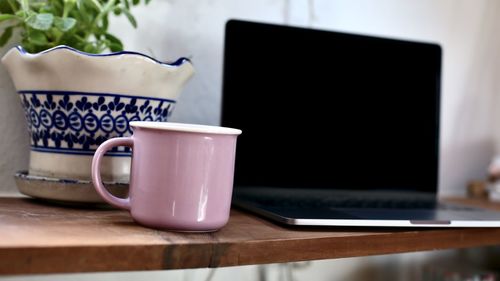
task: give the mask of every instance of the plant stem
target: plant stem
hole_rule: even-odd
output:
[[[96,25],[100,22],[104,15],[108,14],[110,12],[116,1],[117,0],[109,0],[94,20],[91,25],[92,26],[98,26]]]
[[[15,4],[12,0],[9,0],[7,1],[13,12],[17,11],[17,8]]]
[[[25,12],[26,16],[29,14],[30,9],[29,4],[29,0],[21,0],[21,6],[23,11]]]

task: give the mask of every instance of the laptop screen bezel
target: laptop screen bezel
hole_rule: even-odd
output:
[[[435,175],[433,175],[433,184],[424,189],[414,190],[410,190],[402,189],[405,191],[421,191],[429,193],[437,193],[439,178],[439,148],[440,142],[439,138],[440,134],[440,104],[441,88],[442,48],[438,44],[432,43],[411,41],[378,37],[356,34],[352,34],[341,32],[312,29],[307,29],[315,32],[327,32],[333,35],[337,34],[344,36],[356,36],[366,38],[373,38],[373,40],[385,40],[402,41],[431,46],[439,53],[439,67],[436,74],[439,77],[435,78],[440,82],[436,83],[435,96],[435,106],[436,114],[434,131],[435,129],[435,144],[434,155]],[[221,124],[226,127],[229,123],[225,119],[225,108],[232,105],[227,103],[227,96],[235,93],[229,93],[225,83],[227,83],[226,70],[232,58],[228,58],[228,49],[232,39],[232,33],[236,33],[240,27],[248,28],[250,27],[254,27],[258,29],[267,27],[275,29],[277,28],[303,30],[307,30],[305,28],[273,24],[231,19],[226,24],[224,44],[224,54],[222,88],[221,113]],[[236,180],[235,184],[235,188],[244,188],[244,186],[240,186]],[[266,184],[262,182],[262,187],[266,187]],[[371,190],[368,186],[365,190]]]

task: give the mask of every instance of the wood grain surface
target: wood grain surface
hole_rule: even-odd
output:
[[[15,198],[0,198],[0,274],[56,273],[172,269],[230,266],[337,258],[468,247],[500,245],[500,228],[444,229],[351,228],[284,227],[238,210],[233,210],[228,225],[216,233],[178,233],[144,228],[134,223],[126,211],[107,209],[78,208],[49,204],[31,199]],[[499,205],[476,200],[454,200],[492,208],[500,209]]]

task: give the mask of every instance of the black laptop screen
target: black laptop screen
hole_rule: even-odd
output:
[[[313,188],[406,190],[436,191],[438,170],[439,101],[440,91],[441,49],[438,45],[315,30],[232,20],[226,26],[223,84],[222,125],[242,129],[243,133],[238,140],[235,176],[235,186],[309,187]]]

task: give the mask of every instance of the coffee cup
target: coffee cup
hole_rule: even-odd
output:
[[[120,137],[107,140],[98,147],[92,160],[92,181],[97,192],[109,204],[129,211],[133,219],[138,223],[148,227],[178,231],[216,231],[225,225],[229,219],[234,173],[235,152],[237,136],[241,134],[241,130],[223,127],[166,122],[130,121],[133,132],[132,137]],[[102,182],[101,175],[101,162],[106,152],[116,149],[118,145],[132,148],[129,195],[125,198],[118,198],[108,192]]]

